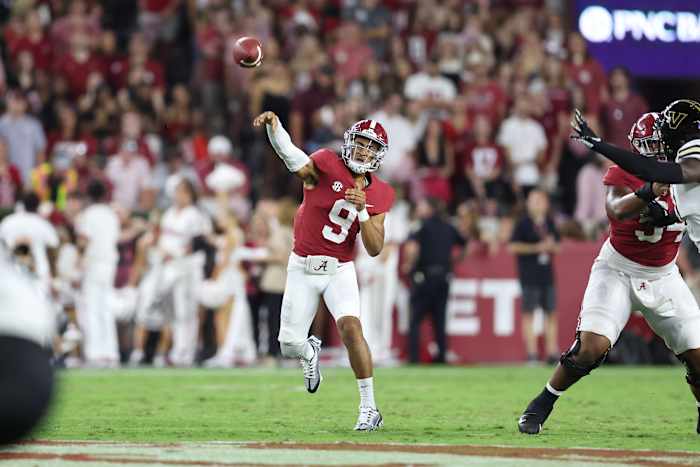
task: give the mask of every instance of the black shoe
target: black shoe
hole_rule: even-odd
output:
[[[698,407],[698,421],[696,427],[696,433],[700,434],[700,407]]]
[[[540,433],[543,425],[553,409],[553,405],[544,403],[535,398],[528,406],[518,421],[518,428],[521,433],[534,435]]]

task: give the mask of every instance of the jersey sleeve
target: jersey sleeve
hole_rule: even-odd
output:
[[[682,159],[700,159],[700,139],[695,139],[685,144],[679,149],[677,153],[676,162],[678,162]]]
[[[603,179],[603,184],[607,186],[624,186],[633,189],[641,183],[634,176],[628,173],[615,164],[614,166],[609,167]]]
[[[390,211],[395,199],[395,190],[388,184],[382,181],[382,190],[380,191],[380,195],[376,201],[374,206],[367,207],[369,213],[372,215],[376,215]]]
[[[324,173],[328,173],[332,171],[333,163],[338,159],[338,155],[329,149],[324,148],[316,151],[309,157],[314,161],[314,165],[318,171]]]

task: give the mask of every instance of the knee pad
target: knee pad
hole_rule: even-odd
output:
[[[581,345],[580,334],[577,332],[574,344],[570,348],[569,350],[561,355],[560,363],[567,373],[580,378],[590,374],[591,371],[601,365],[609,353],[610,347],[595,361],[589,365],[582,365],[575,361],[574,357],[579,353]]]
[[[280,350],[283,357],[290,358],[296,358],[300,357],[304,354],[304,350],[307,343],[305,340],[300,342],[280,342]]]

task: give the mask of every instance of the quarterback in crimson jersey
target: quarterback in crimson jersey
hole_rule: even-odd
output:
[[[593,265],[581,307],[575,341],[569,350],[562,355],[559,364],[543,390],[528,406],[518,422],[521,433],[536,434],[540,432],[556,401],[563,392],[602,363],[634,310],[640,311],[652,329],[663,338],[667,346],[679,357],[700,348],[700,310],[690,290],[681,276],[675,263],[685,226],[674,214],[677,210],[668,185],[644,181],[613,165],[602,180],[607,189],[606,208],[610,222],[610,234]],[[642,157],[652,157],[665,160],[658,128],[659,114],[647,113],[640,117],[630,131],[629,138],[633,149]]]
[[[369,254],[374,257],[381,252],[384,242],[384,219],[394,200],[393,188],[373,174],[380,166],[388,148],[388,136],[380,123],[374,120],[360,120],[346,131],[341,156],[328,149],[322,149],[309,156],[294,145],[274,112],[264,112],[253,120],[254,127],[265,126],[271,145],[290,171],[296,174],[304,182],[304,199],[294,220],[294,244],[287,268],[287,280],[282,304],[279,339],[282,355],[301,360],[307,392],[315,393],[322,380],[319,364],[320,340],[308,334],[321,297],[336,321],[337,327],[348,352],[351,365],[357,379],[360,396],[360,411],[355,430],[372,431],[382,426],[383,420],[374,400],[372,358],[360,324],[360,302],[357,278],[353,261],[355,241],[359,232]]]

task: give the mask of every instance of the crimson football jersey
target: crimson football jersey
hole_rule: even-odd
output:
[[[685,228],[683,222],[664,227],[654,227],[647,224],[641,224],[638,217],[625,220],[617,220],[610,217],[610,241],[615,250],[627,258],[641,265],[655,267],[663,266],[672,262],[676,257]],[[626,172],[618,166],[611,166],[602,180],[605,185],[626,187],[634,191],[638,189],[644,184],[642,180]],[[671,213],[675,210],[673,200],[670,193],[665,196],[656,198],[658,202],[666,206]]]
[[[343,262],[351,261],[354,256],[356,238],[360,228],[356,206],[345,200],[345,191],[355,186],[352,174],[338,155],[329,149],[321,149],[310,155],[319,175],[318,183],[312,188],[305,188],[303,201],[294,219],[294,244],[293,251],[299,256],[318,255],[325,255],[334,257]],[[394,190],[390,185],[372,173],[370,184],[365,188],[366,198],[366,208],[370,215],[375,215],[389,211],[394,201]]]

